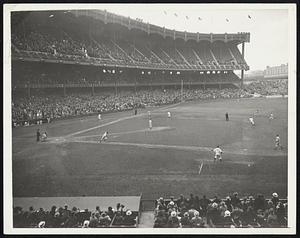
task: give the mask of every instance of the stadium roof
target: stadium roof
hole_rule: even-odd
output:
[[[105,10],[72,10],[69,12],[78,17],[83,16],[91,17],[95,19],[103,21],[106,24],[110,23],[115,24],[119,24],[126,27],[130,30],[133,29],[137,29],[145,32],[149,34],[156,34],[160,35],[165,38],[177,39],[188,40],[203,41],[216,42],[214,41],[231,42],[239,43],[246,42],[250,42],[250,33],[246,32],[231,33],[217,34],[210,33],[210,34],[186,32],[173,30],[158,26],[149,23],[145,23],[138,19],[133,19],[129,17],[126,17],[111,13]]]

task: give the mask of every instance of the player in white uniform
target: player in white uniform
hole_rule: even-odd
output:
[[[168,114],[168,118],[171,118],[171,113],[170,112],[166,113]]]
[[[42,132],[41,141],[44,142],[47,140],[47,134],[45,131],[43,134]]]
[[[223,151],[221,150],[219,146],[217,146],[214,150],[213,148],[213,152],[215,153],[214,160],[215,163],[218,158],[221,163],[222,159],[222,155]]]
[[[255,126],[255,123],[253,118],[252,115],[249,119],[250,122],[252,126]]]
[[[269,117],[269,121],[272,121],[274,118],[274,116],[272,112]]]
[[[149,122],[149,128],[151,131],[152,127],[152,121],[150,117]]]
[[[108,138],[108,132],[107,131],[105,132],[104,133],[100,139],[99,143],[103,142],[101,141],[106,141]]]
[[[99,112],[98,116],[98,120],[101,120],[101,114]]]
[[[280,143],[280,138],[278,134],[277,133],[275,140],[275,149],[279,149],[282,150],[282,145]]]

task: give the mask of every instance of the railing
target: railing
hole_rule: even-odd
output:
[[[53,63],[75,64],[84,65],[102,66],[111,67],[131,67],[143,69],[158,69],[181,70],[185,71],[194,70],[213,70],[211,69],[220,70],[224,70],[224,66],[226,70],[248,70],[250,66],[241,64],[235,65],[190,65],[184,64],[180,65],[170,64],[151,63],[135,61],[136,62],[129,62],[122,60],[116,60],[100,58],[88,57],[84,57],[77,55],[53,54],[44,52],[28,51],[21,50],[18,52],[12,52],[12,60],[29,61],[37,61]]]

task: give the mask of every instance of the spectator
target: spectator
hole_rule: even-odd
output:
[[[168,220],[168,227],[171,228],[176,228],[180,227],[180,221],[178,216],[177,215],[176,211],[172,211]]]
[[[195,215],[191,220],[191,226],[194,227],[206,227],[204,226],[205,224],[203,220],[202,217],[199,216],[199,212],[196,211],[194,215]]]

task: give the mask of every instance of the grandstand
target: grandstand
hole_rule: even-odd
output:
[[[40,85],[37,87],[56,87],[60,84],[81,87],[79,80],[85,78],[85,83],[94,84],[99,85],[100,79],[109,78],[105,85],[114,86],[113,78],[125,76],[132,84],[139,84],[138,79],[146,76],[155,81],[162,74],[170,76],[180,74],[185,76],[184,84],[188,85],[191,80],[195,84],[210,83],[209,73],[222,75],[222,80],[217,80],[214,84],[234,81],[242,82],[233,74],[233,70],[249,70],[248,66],[244,59],[244,44],[250,40],[249,33],[226,34],[206,34],[175,31],[144,23],[100,10],[73,10],[75,11],[12,12],[12,54],[13,66],[20,75],[16,86],[23,87],[28,80],[30,73],[26,72],[26,68],[37,67],[41,70],[33,77],[38,78],[43,75],[53,82],[45,86],[48,82],[42,80],[38,83],[30,80],[30,85]],[[68,72],[72,72],[70,66],[75,65],[81,72],[74,81],[64,82],[65,78],[57,79],[41,69],[44,64],[51,64]],[[171,77],[172,85],[182,83],[175,78]],[[242,43],[242,54],[236,47]],[[115,82],[119,86],[126,86],[126,83]],[[97,71],[89,76],[86,71]],[[60,80],[55,84],[52,79]],[[85,67],[85,71],[80,69],[80,66]],[[161,84],[166,83],[160,79]],[[27,88],[32,87],[27,84]]]
[[[270,133],[271,126],[278,127],[286,144],[286,132],[280,123],[285,120],[284,98],[278,98],[273,101],[250,101],[254,93],[265,95],[287,94],[287,82],[278,82],[254,84],[244,87],[243,83],[244,71],[250,70],[244,58],[245,43],[250,42],[250,33],[222,34],[209,34],[175,31],[101,10],[69,10],[65,11],[47,11],[13,12],[11,18],[12,100],[14,195],[14,227],[47,228],[82,228],[192,227],[210,228],[245,227],[287,227],[286,174],[276,177],[279,169],[284,171],[286,164],[286,151],[272,151],[272,142],[265,143],[264,133]],[[280,119],[254,134],[244,124],[244,119],[259,107],[268,114],[273,107]],[[202,199],[190,197],[168,198],[171,189],[177,195],[191,189],[198,190],[197,179],[203,179],[195,168],[200,164],[205,178],[204,191],[211,190],[209,196],[220,192],[221,198]],[[226,152],[231,156],[223,167],[217,165],[212,168],[208,161],[210,147],[216,143],[222,143],[230,141]],[[40,144],[31,136],[38,127],[49,130],[50,138],[46,143]],[[108,129],[115,140],[107,142],[108,148],[97,142],[102,128]],[[151,110],[154,122],[153,135],[144,126],[148,109]],[[219,124],[226,108],[232,109],[233,119],[224,126]],[[231,193],[240,177],[243,197],[238,198]],[[169,148],[180,151],[170,159],[167,155]],[[164,116],[167,109],[172,112],[172,120],[166,121]],[[101,113],[108,117],[99,122],[94,115]],[[199,151],[199,134],[206,135],[200,141],[203,145]],[[146,195],[135,195],[146,186]],[[226,191],[222,190],[229,176],[230,182]],[[280,196],[269,193],[275,186]],[[177,181],[177,176],[182,179],[177,187],[172,184]],[[131,115],[133,109],[139,109],[139,115]],[[269,178],[272,182],[266,190],[265,183]],[[266,198],[255,190],[266,191]],[[211,182],[211,176],[223,176]],[[153,196],[161,195],[166,197],[157,200]],[[260,178],[254,182],[246,176]],[[234,73],[241,70],[241,79]],[[117,146],[118,150],[111,150],[109,146]],[[148,148],[164,149],[157,152]],[[254,167],[255,162],[264,168]],[[241,98],[249,101],[239,103]],[[209,188],[211,183],[218,184]],[[165,181],[163,176],[170,176]],[[241,44],[242,51],[237,47]]]

